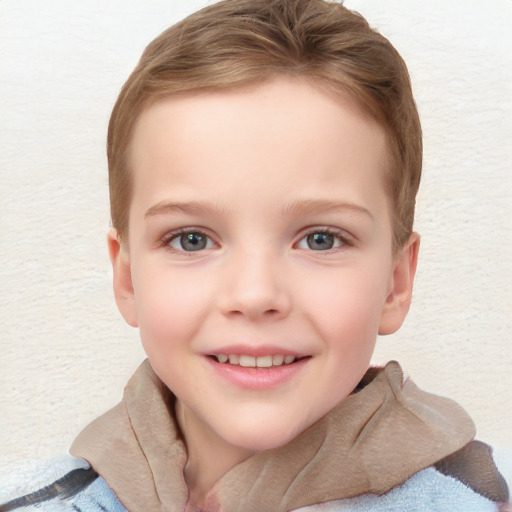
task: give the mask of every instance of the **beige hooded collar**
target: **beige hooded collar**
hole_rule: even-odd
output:
[[[230,470],[219,479],[207,497],[205,510],[228,512],[254,512],[264,510],[282,512],[321,502],[352,497],[365,493],[381,494],[462,447],[472,440],[475,430],[473,422],[461,407],[451,400],[423,392],[409,380],[403,381],[403,373],[397,362],[390,362],[383,368],[369,370],[358,389],[331,412],[285,446],[277,449],[258,453]],[[174,397],[158,378],[146,359],[127,384],[122,402],[84,429],[72,445],[70,454],[86,459],[107,482],[127,509],[131,512],[153,511],[183,512],[189,494],[182,473],[188,455],[174,415]]]

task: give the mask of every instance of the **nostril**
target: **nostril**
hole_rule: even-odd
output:
[[[222,295],[218,298],[218,306],[222,314],[231,316],[233,318],[244,316],[253,320],[258,318],[272,320],[287,316],[290,308],[290,301],[286,294],[279,291],[256,286],[246,282],[247,286],[234,289],[229,289]]]

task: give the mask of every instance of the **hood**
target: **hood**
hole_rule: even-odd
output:
[[[410,380],[405,380],[398,362],[391,362],[382,368],[371,368],[353,393],[332,411],[288,444],[277,449],[260,452],[232,468],[218,480],[206,499],[206,510],[228,512],[286,511],[305,506],[367,493],[382,494],[418,472],[460,449],[472,440],[475,434],[474,424],[465,411],[452,400],[423,392]],[[182,512],[189,496],[182,472],[187,459],[186,448],[174,415],[174,396],[157,377],[146,359],[127,384],[121,403],[93,422],[77,437],[70,450],[72,455],[86,459],[106,481],[126,508],[132,512],[153,511]]]

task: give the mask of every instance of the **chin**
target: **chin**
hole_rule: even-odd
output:
[[[285,445],[289,443],[304,431],[307,427],[294,426],[287,425],[282,422],[275,422],[267,421],[262,424],[261,420],[252,425],[241,425],[235,429],[230,429],[229,434],[225,439],[232,445],[251,451],[259,451],[275,449]]]

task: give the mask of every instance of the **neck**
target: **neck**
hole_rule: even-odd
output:
[[[177,400],[176,405],[176,416],[187,447],[188,457],[184,472],[184,476],[189,492],[189,501],[188,506],[193,510],[203,502],[209,492],[220,477],[236,465],[250,457],[254,452],[243,448],[231,445],[194,415],[187,407]]]

